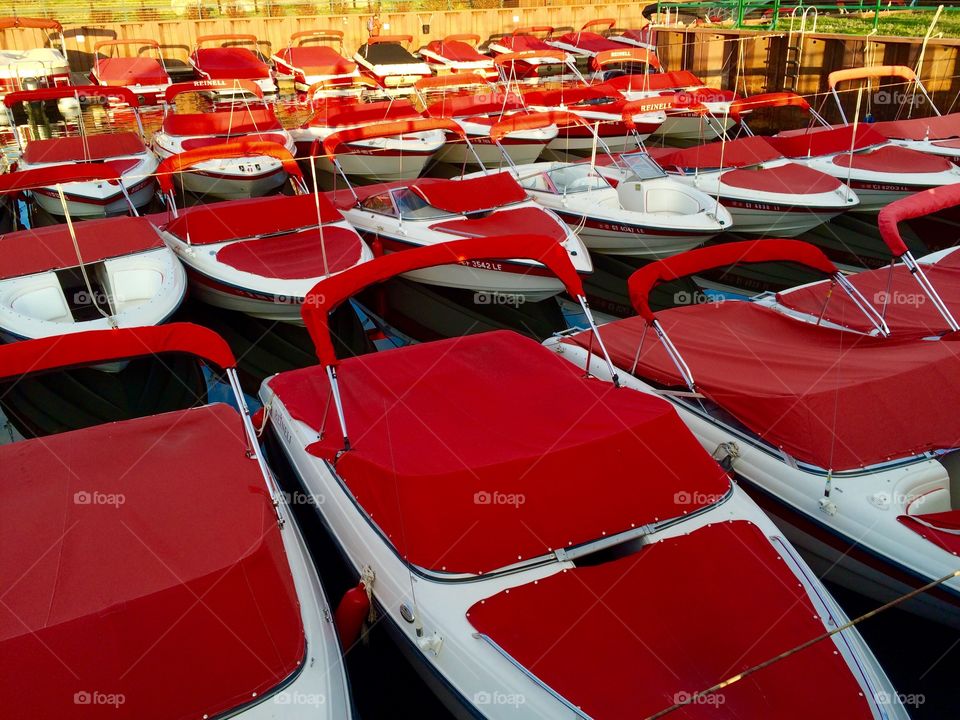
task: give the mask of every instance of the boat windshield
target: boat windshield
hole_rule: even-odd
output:
[[[524,189],[561,195],[606,189],[611,187],[608,181],[589,165],[576,163],[559,167],[519,180]]]
[[[622,153],[621,160],[632,173],[636,177],[641,180],[648,180],[656,178],[665,177],[666,173],[657,162],[650,157],[649,154],[643,151],[637,151],[629,153]]]
[[[455,214],[431,206],[421,197],[407,188],[398,188],[391,192],[396,207],[399,211],[401,219],[419,220],[451,217]]]

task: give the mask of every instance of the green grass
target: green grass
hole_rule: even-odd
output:
[[[878,35],[902,37],[924,37],[933,18],[934,12],[898,11],[894,14],[881,15],[877,31]],[[832,15],[819,17],[817,25],[817,32],[859,35],[869,34],[874,28],[874,19],[872,15],[865,17],[857,17]],[[960,37],[960,12],[944,10],[934,30],[934,34],[942,33],[944,37]],[[789,29],[789,19],[780,22],[780,29]]]

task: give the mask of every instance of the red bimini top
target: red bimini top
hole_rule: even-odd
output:
[[[439,56],[454,62],[492,62],[491,58],[482,54],[474,47],[468,43],[461,40],[433,40],[424,47]]]
[[[270,74],[269,68],[257,55],[247,48],[239,47],[214,47],[212,48],[197,48],[191,55],[191,59],[195,66],[212,79],[255,79],[268,78]]]
[[[848,280],[881,312],[892,333],[897,336],[923,336],[943,333],[949,329],[944,319],[905,266],[900,265],[865,271],[849,276]],[[830,287],[829,282],[822,282],[779,293],[777,299],[783,306],[862,332],[873,331],[873,326],[846,293]],[[960,252],[953,252],[934,264],[923,264],[922,269],[949,308],[960,308]]]
[[[308,121],[307,126],[314,127],[344,127],[402,120],[422,119],[422,115],[408,99],[399,99],[390,101],[366,102],[324,102],[313,117]]]
[[[644,719],[702,690],[822,634],[825,629],[811,601],[775,548],[757,527],[743,520],[706,526],[686,535],[661,540],[631,555],[594,566],[577,567],[494,595],[474,605],[467,614],[470,623],[522,666],[588,716],[600,720]],[[676,710],[668,718],[699,720],[718,718],[797,720],[819,717],[869,720],[874,717],[859,685],[832,640],[822,641],[723,689],[720,696]],[[751,612],[744,612],[741,597],[730,588],[749,588]],[[797,693],[797,678],[813,683],[816,693]]]
[[[596,33],[581,31],[576,31],[552,38],[554,48],[560,43],[578,48],[588,54],[593,55],[606,50],[622,50],[624,46],[622,43],[614,41]]]
[[[877,338],[802,322],[752,302],[730,302],[669,309],[656,315],[690,368],[699,391],[732,415],[758,436],[802,462],[838,472],[960,445],[960,417],[952,410],[960,400],[960,385],[955,381],[960,364],[960,350],[953,335],[936,342]],[[605,325],[601,333],[615,364],[622,368],[637,367],[635,375],[661,385],[680,386],[685,384],[659,341],[649,331],[638,359],[636,351],[647,328],[644,318],[634,317]],[[567,341],[584,346],[589,344],[588,334],[582,333]]]
[[[921,141],[926,139],[933,140],[942,140],[960,138],[960,113],[951,113],[946,115],[923,118],[915,118],[881,122],[871,124],[872,129],[886,138]]]
[[[96,79],[102,84],[109,86],[148,86],[165,85],[170,83],[170,78],[162,66],[156,59],[147,57],[112,57],[99,60],[95,67]]]
[[[78,266],[80,264],[73,242],[66,225],[58,224],[11,232],[0,236],[0,280]],[[117,218],[94,219],[75,224],[74,229],[84,264],[161,248],[165,245],[147,219],[139,217],[115,217]]]
[[[31,140],[27,144],[22,157],[23,161],[29,165],[111,160],[113,158],[146,153],[146,149],[139,134],[132,132],[91,134],[85,137],[75,136]]]
[[[206,113],[167,114],[163,121],[162,126],[165,133],[172,136],[207,136],[211,135],[236,137],[241,135],[283,130],[282,126],[271,108],[241,105],[232,109]]]
[[[294,232],[300,229],[317,227],[318,218],[316,205],[317,199],[312,193],[292,196],[282,195],[220,202],[212,205],[200,205],[181,210],[179,216],[162,228],[181,241],[197,245],[213,244],[232,240]],[[342,221],[344,217],[332,204],[326,195],[319,194],[320,220],[324,224]]]
[[[353,73],[356,69],[356,63],[343,57],[330,46],[322,45],[306,45],[308,46],[289,47],[282,50],[277,56],[290,66],[301,70],[308,75],[347,75]]]
[[[0,609],[0,672],[11,691],[4,700],[6,716],[46,718],[74,716],[79,698],[94,692],[119,695],[124,704],[85,704],[92,718],[201,718],[221,715],[269,692],[301,669],[306,647],[298,601],[275,514],[257,462],[249,458],[239,414],[224,404],[109,424],[0,446],[0,461],[5,477],[0,486],[0,583],[5,590]]]
[[[656,521],[683,515],[726,493],[730,484],[723,472],[691,436],[668,404],[583,376],[583,372],[531,340],[503,331],[417,345],[343,360],[338,372],[347,426],[351,429],[352,448],[337,460],[336,469],[355,498],[401,556],[414,565],[442,572],[479,574]],[[320,366],[282,373],[267,382],[294,417],[314,429],[338,427],[326,372]],[[307,451],[330,461],[342,448],[342,438],[329,431]],[[678,504],[677,497],[694,498],[693,506]]]

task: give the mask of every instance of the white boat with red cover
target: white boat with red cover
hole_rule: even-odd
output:
[[[608,155],[625,176],[615,187],[589,163],[544,162],[510,166],[509,171],[526,191],[540,204],[558,215],[583,241],[590,251],[652,259],[664,257],[690,249],[731,228],[732,220],[729,212],[713,198],[670,177],[645,153],[632,153],[619,162],[614,155]],[[511,116],[499,123],[490,131],[495,143],[517,125],[545,125],[568,122],[556,113]]]
[[[7,589],[0,617],[3,682],[22,689],[5,700],[5,714],[10,718],[87,716],[95,719],[149,717],[233,717],[241,720],[351,718],[352,708],[335,626],[308,549],[285,500],[262,457],[236,373],[236,361],[223,338],[197,325],[174,324],[162,327],[91,331],[0,347],[0,377],[6,384],[41,373],[156,356],[170,359],[187,355],[228,376],[236,409],[224,403],[207,404],[0,445],[0,462],[7,472],[0,486],[2,525],[10,534],[0,553],[0,580]]]
[[[517,113],[526,114],[527,110],[520,98],[509,94],[486,82],[482,77],[468,73],[459,73],[454,75],[422,79],[415,84],[417,94],[424,107],[423,114],[429,117],[452,119],[458,124],[469,139],[469,144],[456,133],[448,134],[445,145],[437,155],[437,160],[455,165],[475,165],[480,162],[488,166],[498,165],[503,159],[504,151],[514,164],[524,164],[536,161],[548,144],[556,138],[559,132],[555,124],[522,126],[518,125],[499,139],[499,148],[491,137],[492,129],[498,122]]]
[[[255,35],[249,34],[225,33],[226,34],[203,35],[197,37],[196,44],[188,60],[194,68],[198,79],[228,81],[228,86],[217,91],[229,95],[237,89],[233,81],[241,80],[252,82],[258,86],[262,94],[276,94],[277,87],[270,67],[259,51],[260,42]],[[216,47],[202,47],[206,43],[221,43]],[[251,45],[251,49],[242,45]]]
[[[277,77],[292,80],[297,90],[309,91],[316,86],[315,91],[322,91],[325,96],[342,96],[357,97],[364,86],[359,83],[359,71],[356,63],[343,56],[343,31],[330,29],[299,31],[291,35],[288,45],[272,56]],[[337,42],[338,50],[328,44],[305,44],[311,41],[315,42]]]
[[[155,39],[124,39],[98,42],[94,47],[94,64],[90,74],[90,81],[97,85],[128,88],[136,95],[141,105],[159,105],[166,90],[172,82],[164,63],[159,44]],[[113,56],[114,49],[132,47],[136,49],[136,54],[132,56]],[[155,52],[155,57],[142,55],[144,48]],[[110,55],[103,58],[101,51],[109,48]]]
[[[25,49],[19,49],[15,40],[14,47],[0,49],[0,97],[9,92],[24,90],[28,81],[32,89],[56,87],[70,84],[70,67],[67,57],[62,25],[56,19],[20,17],[2,17],[0,21],[0,31],[13,29],[36,30],[49,30],[53,31],[42,47],[29,47]],[[54,47],[53,38],[56,38],[59,48]]]
[[[108,177],[119,176],[119,183],[79,181],[69,183],[65,191],[71,216],[78,219],[100,217],[128,213],[131,204],[140,211],[153,200],[156,184],[154,177],[158,163],[157,157],[144,144],[138,101],[134,93],[125,87],[105,88],[87,86],[82,88],[64,87],[9,93],[3,98],[13,125],[14,121],[12,109],[22,103],[74,102],[81,107],[92,102],[102,103],[109,108],[112,99],[128,106],[122,111],[131,113],[135,129],[89,133],[85,130],[83,115],[79,114],[79,134],[23,140],[20,132],[16,133],[21,152],[16,166],[23,170],[64,169],[82,174],[97,167],[107,168]],[[38,205],[55,217],[62,217],[64,212],[59,195],[52,187],[32,187],[32,197]]]
[[[555,214],[535,203],[508,171],[463,179],[426,178],[350,188],[332,193],[331,198],[348,220],[375,249],[375,253],[405,251],[416,247],[441,245],[457,239],[526,232],[549,236],[566,252],[579,272],[592,272],[592,262],[584,244]],[[508,298],[517,302],[536,301],[551,297],[562,291],[562,285],[538,262],[518,259],[498,262],[475,262],[449,265],[407,273],[406,278],[427,284],[469,290],[488,296]]]
[[[472,73],[489,80],[496,79],[499,75],[491,58],[478,52],[476,45],[482,40],[478,34],[467,33],[450,35],[440,40],[433,40],[417,52],[438,75],[451,74]]]
[[[792,93],[772,93],[735,100],[731,105],[730,114],[740,119],[742,130],[752,135],[744,116],[763,108],[796,107],[809,113],[821,126],[798,130],[784,131],[767,140],[786,157],[834,177],[848,185],[857,192],[860,202],[856,210],[862,212],[875,212],[891,202],[912,193],[934,187],[960,182],[960,169],[947,159],[893,144],[867,124],[831,127],[810,106],[806,99]]]
[[[883,318],[854,291],[843,306],[875,332],[863,334],[825,320],[803,318],[784,306],[767,302],[733,301],[679,307],[652,313],[646,297],[658,283],[739,263],[791,262],[824,272],[845,290],[852,288],[817,247],[795,241],[762,240],[697,250],[643,267],[629,281],[631,296],[639,316],[603,325],[602,337],[624,386],[669,400],[706,449],[727,463],[819,574],[884,603],[928,584],[928,591],[906,600],[904,608],[941,622],[960,627],[960,574],[958,564],[958,419],[953,410],[960,398],[953,333],[926,338],[884,336]],[[590,358],[592,337],[580,334],[550,344],[577,367],[591,366],[604,373],[599,357]]]
[[[569,32],[559,36],[551,34],[545,41],[549,46],[570,53],[582,61],[586,67],[600,52],[624,50],[624,43],[606,37],[602,32],[611,30],[616,25],[616,20],[611,18],[598,18],[586,22],[580,30]]]
[[[832,218],[858,205],[857,194],[832,176],[786,159],[763,138],[747,137],[722,143],[716,142],[680,150],[669,148],[650,148],[650,155],[675,179],[718,199],[731,215],[736,233],[778,236],[795,236],[820,225]],[[621,182],[626,176],[606,157],[597,157],[597,169],[613,182]]]
[[[179,307],[186,293],[186,278],[183,268],[146,219],[139,217],[118,217],[22,229],[0,235],[0,335],[5,341],[53,336],[93,329],[155,325],[165,322]],[[35,193],[39,187],[55,191],[63,188],[66,199],[70,187],[80,181],[87,185],[103,184],[119,187],[120,177],[107,167],[80,165],[24,171],[0,176],[0,194],[12,198],[28,190]],[[61,208],[60,216],[70,212]]]
[[[800,720],[828,708],[840,718],[870,720],[908,717],[883,671],[855,629],[840,630],[848,618],[772,523],[685,430],[670,404],[593,378],[518,334],[500,330],[337,361],[329,334],[327,314],[362,288],[397,274],[451,261],[474,262],[524,256],[543,262],[588,310],[576,270],[551,238],[528,235],[464,241],[387,256],[317,286],[303,312],[322,364],[266,379],[259,394],[269,412],[268,433],[303,488],[326,499],[314,509],[353,571],[372,598],[372,609],[456,718],[641,718],[669,712],[686,717],[728,716]],[[807,643],[806,648],[759,670],[758,665]],[[796,692],[798,676],[816,686],[817,693]],[[729,587],[749,587],[748,593],[731,593]]]
[[[229,81],[215,80],[173,84],[166,90],[164,114],[161,128],[153,134],[152,144],[161,161],[178,154],[243,140],[265,152],[241,157],[233,156],[221,158],[211,156],[178,178],[183,188],[199,195],[225,199],[236,199],[262,196],[280,188],[288,180],[288,165],[284,160],[296,151],[292,137],[279,122],[272,107],[266,103],[258,86],[247,80]],[[238,100],[208,112],[178,113],[175,109],[177,96],[186,93],[206,93],[212,91],[254,95],[255,101]]]
[[[212,151],[218,158],[245,157],[267,148],[252,148],[245,142],[184,153],[163,161],[159,172],[161,191],[167,196],[170,213],[167,221],[157,227],[159,233],[188,269],[192,288],[197,297],[211,305],[265,319],[299,323],[299,308],[308,290],[320,279],[343,271],[372,257],[371,251],[325,196],[306,193],[306,187],[296,163],[289,155],[283,161],[298,194],[228,201],[177,210],[174,200],[174,177],[207,160]]]

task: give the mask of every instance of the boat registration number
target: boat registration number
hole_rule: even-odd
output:
[[[239,171],[242,173],[255,173],[261,171],[261,165],[258,163],[250,163],[246,164],[239,164]]]

